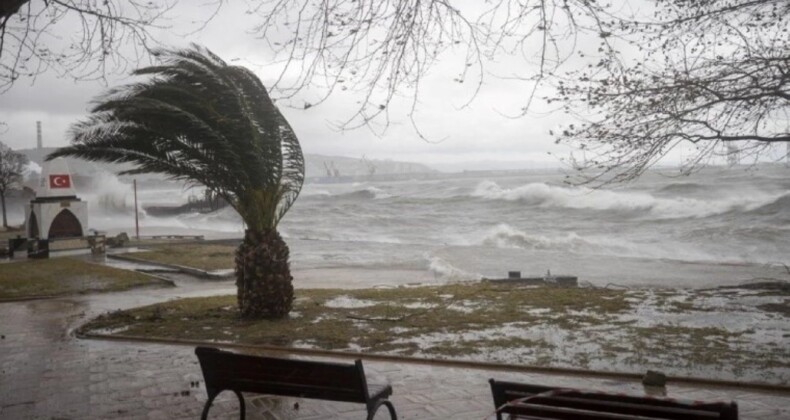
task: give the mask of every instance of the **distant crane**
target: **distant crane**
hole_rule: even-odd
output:
[[[324,162],[323,161],[324,165],[326,171],[327,177],[331,178],[334,177],[340,177],[340,172],[334,165],[334,161],[330,161],[328,166],[325,160]]]
[[[42,133],[42,125],[41,121],[36,121],[37,139],[37,148],[39,151],[43,148]]]
[[[376,167],[371,161],[367,159],[365,155],[363,155],[361,160],[366,166],[367,170],[367,174],[370,178],[371,177],[376,174],[375,173],[377,168]]]
[[[739,164],[740,158],[740,151],[738,147],[732,141],[727,144],[727,161],[729,166],[734,166]]]

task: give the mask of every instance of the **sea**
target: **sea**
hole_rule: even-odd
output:
[[[296,285],[301,278],[329,286],[443,283],[507,277],[509,271],[519,271],[523,277],[577,275],[579,282],[604,287],[711,287],[769,280],[790,281],[790,196],[790,168],[780,164],[764,164],[745,167],[709,167],[690,175],[681,175],[673,168],[653,169],[632,183],[595,187],[566,184],[566,173],[557,169],[421,174],[340,181],[316,178],[307,181],[298,200],[278,227],[289,246]],[[209,213],[191,212],[162,218],[140,212],[140,235],[199,234],[208,239],[241,238],[245,226],[231,207]],[[130,185],[108,177],[103,186],[88,193],[92,228],[114,234],[123,231],[134,235],[133,196]],[[142,184],[138,192],[139,207],[179,205],[203,191],[171,183]]]

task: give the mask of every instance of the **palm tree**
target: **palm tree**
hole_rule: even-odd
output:
[[[152,76],[146,81],[120,87],[99,98],[87,119],[74,125],[71,130],[72,145],[55,151],[47,159],[68,156],[94,161],[135,164],[135,168],[120,174],[163,173],[175,179],[201,184],[220,195],[239,213],[248,228],[235,257],[240,314],[245,318],[281,318],[287,316],[292,306],[293,288],[289,265],[289,249],[277,231],[277,225],[297,198],[304,180],[304,161],[300,145],[294,132],[272,101],[261,81],[249,69],[229,65],[207,49],[194,45],[188,50],[157,50],[161,64],[136,70],[133,74]]]

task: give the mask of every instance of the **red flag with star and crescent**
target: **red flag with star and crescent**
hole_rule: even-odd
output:
[[[54,189],[57,188],[71,188],[70,181],[70,176],[67,174],[59,174],[57,175],[49,175],[50,188]]]

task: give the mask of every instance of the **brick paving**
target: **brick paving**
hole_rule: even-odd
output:
[[[179,288],[166,290],[147,289],[121,293],[0,304],[0,419],[190,419],[199,418],[206,396],[201,373],[192,348],[184,346],[75,339],[69,331],[85,320],[109,309],[137,306],[180,296],[226,292],[233,286],[230,282],[208,283],[177,277]],[[417,364],[365,361],[365,367],[371,382],[390,381],[394,390],[393,400],[400,419],[482,419],[491,414],[493,407],[487,380],[493,376],[498,379],[636,393],[645,391],[637,381],[455,368]],[[742,419],[790,419],[790,393],[755,392],[745,389],[680,386],[670,384],[667,395],[686,399],[737,400]],[[362,405],[287,398],[249,396],[248,401],[248,419],[364,419],[365,411]],[[238,418],[238,404],[233,393],[223,393],[211,410],[211,418]],[[386,410],[381,410],[377,419],[388,418]]]

